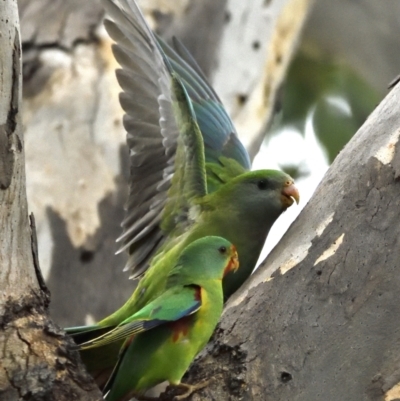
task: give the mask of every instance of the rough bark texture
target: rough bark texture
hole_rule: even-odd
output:
[[[132,292],[133,284],[122,271],[126,255],[113,256],[117,248],[114,241],[119,235],[127,189],[126,177],[129,173],[124,133],[121,122],[122,113],[118,104],[118,89],[114,75],[115,64],[110,51],[110,44],[99,30],[103,14],[100,1],[76,2],[21,1],[20,5],[24,48],[24,118],[27,155],[27,181],[29,205],[35,214],[37,223],[40,262],[52,296],[51,313],[60,325],[84,324],[88,316],[97,319],[114,310]],[[43,17],[43,24],[36,23]]]
[[[344,150],[340,153],[309,203],[262,266],[228,304],[219,327],[208,349],[192,368],[190,374],[191,379],[197,381],[206,378],[216,378],[202,396],[192,399],[301,401],[318,400],[386,401],[398,399],[400,384],[400,305],[398,301],[400,286],[399,264],[400,256],[400,228],[399,221],[400,199],[400,87],[398,84],[373,113]]]
[[[303,26],[314,2],[313,0],[276,0],[272,1],[258,0],[249,1],[235,0],[228,0],[225,14],[225,22],[219,47],[216,69],[213,73],[213,85],[229,113],[232,117],[240,137],[247,148],[252,159],[257,154],[264,138],[267,127],[271,122],[278,103],[281,87],[289,64],[297,47]]]
[[[123,205],[126,198],[129,170],[118,97],[119,88],[114,77],[114,71],[117,66],[110,51],[110,43],[102,27],[102,8],[99,0],[78,1],[20,0],[22,36],[24,53],[24,116],[26,151],[28,201],[37,223],[40,265],[52,295],[51,312],[57,322],[64,326],[81,324],[99,319],[112,312],[128,298],[134,285],[122,271],[126,258],[124,254],[113,256],[118,247],[114,242],[121,233],[119,226],[123,218]],[[304,20],[309,0],[282,0],[271,2],[250,2],[219,0],[173,1],[147,0],[138,2],[152,26],[167,38],[176,35],[186,44],[204,69],[212,78],[230,110],[234,103],[236,112],[251,103],[250,110],[257,110],[257,116],[252,115],[247,121],[257,122],[247,132],[258,132],[270,115],[266,110],[271,110],[276,92],[289,60]],[[237,99],[250,98],[253,92],[257,92],[257,103],[244,101],[237,107]]]
[[[92,380],[84,370],[77,353],[67,352],[68,342],[61,331],[49,320],[47,308],[49,300],[49,295],[40,272],[37,257],[37,245],[35,241],[35,228],[31,230],[28,218],[25,179],[24,141],[22,133],[21,112],[21,50],[17,6],[16,1],[10,0],[0,2],[0,195],[0,351],[0,401],[29,400],[33,401],[50,400],[98,400],[102,398]]]

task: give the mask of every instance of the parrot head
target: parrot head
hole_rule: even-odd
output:
[[[294,180],[287,174],[283,172],[275,170],[259,170],[257,171],[252,171],[239,175],[220,188],[218,196],[225,199],[222,203],[230,205],[230,210],[245,221],[251,220],[255,223],[266,221],[272,225],[282,212],[292,205],[294,202],[298,203],[300,198],[298,190],[294,184]]]
[[[186,269],[191,277],[197,279],[202,278],[211,280],[216,279],[220,280],[229,272],[235,272],[239,266],[239,258],[235,246],[224,238],[215,236],[206,236],[194,241],[184,249],[179,258],[177,265],[180,275],[184,275]]]

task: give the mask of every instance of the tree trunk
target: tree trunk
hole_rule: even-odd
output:
[[[25,179],[24,140],[22,133],[21,114],[21,49],[17,5],[15,0],[9,0],[0,2],[0,75],[1,79],[0,96],[0,225],[1,229],[0,248],[0,400],[12,401],[17,400],[98,400],[102,397],[90,377],[83,369],[76,352],[72,354],[67,350],[68,343],[59,329],[49,320],[47,307],[49,300],[49,295],[39,269],[34,226],[30,225],[28,218]]]
[[[189,376],[192,381],[214,379],[204,392],[206,396],[192,399],[213,400],[239,400],[308,401],[312,400],[393,401],[400,398],[400,304],[398,300],[400,289],[400,196],[400,85],[397,85],[377,108],[334,162],[313,197],[265,262],[228,304],[218,329],[207,349],[192,367]]]

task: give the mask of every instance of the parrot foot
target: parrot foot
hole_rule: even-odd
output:
[[[183,394],[175,396],[174,399],[176,401],[180,401],[185,399],[191,395],[193,393],[205,387],[209,384],[210,380],[206,380],[195,385],[194,385],[182,383],[175,385],[171,385],[174,387],[187,390],[183,393]]]

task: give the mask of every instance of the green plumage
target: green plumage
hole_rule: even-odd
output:
[[[228,297],[239,288],[253,270],[271,226],[276,220],[299,196],[292,179],[285,173],[274,170],[249,171],[250,165],[249,158],[220,100],[187,50],[175,39],[174,50],[152,34],[134,0],[103,0],[104,7],[113,21],[105,20],[105,27],[114,41],[113,52],[122,69],[117,70],[117,78],[123,91],[120,96],[121,105],[125,111],[124,121],[131,160],[131,183],[123,234],[119,239],[122,244],[120,251],[128,250],[130,256],[126,268],[131,271],[133,277],[144,275],[130,299],[114,313],[92,327],[67,329],[79,344],[113,329],[162,294],[165,290],[168,276],[182,251],[194,241],[206,236],[221,236],[235,245],[238,251],[241,267],[239,273],[227,275],[223,281],[224,298]],[[82,350],[81,355],[90,372],[94,374],[113,367],[117,359],[115,342],[92,349]]]
[[[82,349],[94,348],[117,341],[124,341],[118,362],[111,377],[104,390],[107,401],[117,401],[130,394],[139,395],[155,385],[166,380],[175,385],[179,384],[183,375],[198,352],[205,346],[212,334],[222,312],[223,303],[222,278],[227,271],[236,269],[238,265],[236,251],[232,244],[220,237],[205,237],[194,242],[185,248],[168,276],[165,290],[160,295],[113,330],[103,336],[81,345]]]

